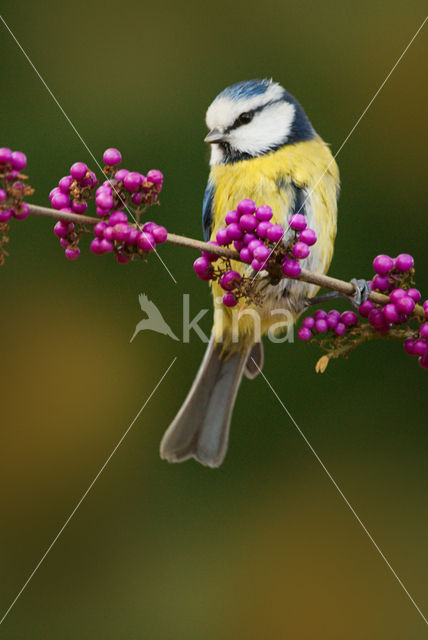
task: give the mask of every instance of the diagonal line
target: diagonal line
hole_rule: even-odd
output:
[[[423,613],[412,597],[399,577],[374,539],[362,521],[325,465],[289,411],[284,404],[275,390],[258,365],[253,357],[252,360],[261,375],[292,422],[323,469],[338,492],[376,549],[412,603],[426,624],[428,625],[428,622]]]
[[[59,109],[85,148],[100,171],[102,175],[105,175],[102,167],[75,126],[55,96],[38,70],[35,66],[26,52],[2,16],[0,15],[1,20],[15,42],[40,80]],[[132,212],[125,203],[109,178],[107,178],[110,185],[137,226],[141,231],[141,227],[137,222]],[[176,280],[162,258],[161,257],[155,247],[153,247],[155,253],[175,284],[177,284]]]
[[[92,481],[58,532],[33,570],[16,596],[0,620],[1,625],[22,594],[37,571],[77,511],[99,478],[137,420],[157,390],[177,359],[175,356],[174,358],[134,418]]]
[[[316,183],[309,192],[299,209],[302,210],[309,199],[335,160],[354,132],[385,85],[398,65],[401,61],[416,38],[424,26],[428,18],[428,16],[426,16],[397,60],[363,111],[343,141]],[[279,240],[271,251],[268,260],[274,251],[283,240]],[[258,271],[253,277],[252,283],[258,277],[259,273]],[[285,230],[284,235],[290,229],[289,224]]]

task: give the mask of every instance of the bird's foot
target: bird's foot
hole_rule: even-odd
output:
[[[371,292],[371,289],[369,284],[366,280],[353,278],[350,282],[354,285],[355,289],[354,293],[350,296],[346,296],[354,307],[357,308],[364,302],[367,300]]]

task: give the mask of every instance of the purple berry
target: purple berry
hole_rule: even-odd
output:
[[[66,221],[60,220],[55,224],[54,229],[54,231],[55,235],[59,238],[65,238],[68,234],[68,224]]]
[[[105,237],[104,238],[100,240],[100,246],[102,250],[103,253],[108,253],[113,251],[114,247],[113,243]]]
[[[150,221],[148,222],[147,222],[143,225],[142,230],[146,232],[152,233],[153,229],[157,226],[154,222]]]
[[[134,246],[137,244],[140,233],[139,229],[134,228],[130,228],[129,234],[127,240],[126,239],[126,244],[130,246]]]
[[[263,245],[260,245],[254,249],[253,254],[254,258],[259,261],[262,262],[266,261],[269,257],[270,256],[270,252],[269,248],[262,244]]]
[[[369,322],[374,328],[379,329],[384,328],[387,324],[382,310],[378,308],[373,308],[369,313],[368,318]]]
[[[87,202],[84,200],[79,201],[77,200],[73,200],[71,204],[71,207],[72,211],[78,214],[83,214],[87,209]]]
[[[251,240],[247,247],[251,254],[254,255],[254,251],[257,250],[255,249],[261,246],[264,246],[263,242],[259,239],[256,238],[256,239]]]
[[[70,243],[69,243],[68,239],[64,238],[60,238],[60,244],[63,249],[68,248]]]
[[[27,203],[23,202],[22,202],[18,211],[16,209],[13,213],[14,218],[18,220],[21,220],[27,218],[29,214],[29,207]]]
[[[415,355],[414,349],[414,345],[415,341],[411,338],[408,338],[404,341],[403,346],[405,351],[410,355]]]
[[[4,202],[5,201],[7,197],[7,193],[4,189],[0,189],[0,202]]]
[[[247,214],[252,214],[255,212],[256,206],[254,202],[252,200],[248,199],[244,199],[239,202],[237,209],[238,211],[241,216]]]
[[[298,330],[298,336],[300,340],[306,341],[310,339],[312,335],[311,331],[309,328],[303,327]]]
[[[334,317],[338,320],[340,320],[341,314],[340,312],[334,309],[328,312],[327,317]]]
[[[273,225],[268,229],[266,234],[269,241],[276,243],[280,241],[283,237],[284,233],[284,229],[280,226],[282,225],[274,224],[276,225]]]
[[[0,148],[0,164],[4,164],[11,163],[12,159],[12,151],[8,148]]]
[[[266,238],[267,236],[267,230],[273,225],[268,221],[261,221],[257,226],[256,232],[259,237],[262,238]]]
[[[105,210],[105,211],[109,211],[113,206],[113,199],[111,195],[107,192],[105,191],[101,191],[103,192],[97,194],[96,199],[96,203],[97,207],[98,207]]]
[[[334,329],[334,333],[339,336],[341,336],[345,334],[347,329],[346,330],[346,325],[341,322],[339,322]]]
[[[122,181],[129,172],[127,169],[119,169],[114,175],[115,180],[120,181]]]
[[[117,223],[113,228],[113,237],[116,241],[121,242],[125,242],[128,238],[130,230],[130,228],[127,223]]]
[[[233,222],[227,225],[227,236],[230,242],[241,239],[243,235],[242,230],[240,226],[237,222]]]
[[[427,339],[428,339],[428,323],[426,322],[422,324],[419,330],[419,333],[422,338]]]
[[[251,263],[252,268],[257,272],[264,270],[267,266],[267,264],[266,262],[262,262],[254,258]]]
[[[159,170],[153,169],[147,173],[146,179],[147,181],[159,186],[163,183],[164,178],[163,174]]]
[[[254,215],[250,214],[243,214],[240,219],[239,224],[241,229],[245,232],[251,232],[255,230],[257,226],[258,222]]]
[[[136,206],[140,206],[142,201],[143,201],[144,195],[142,192],[137,192],[132,194],[131,199],[132,203]]]
[[[239,252],[240,252],[243,247],[244,249],[244,245],[245,246],[242,240],[235,240],[233,243],[234,247],[238,253]]]
[[[237,271],[230,270],[223,274],[220,279],[220,285],[225,291],[230,291],[236,288],[239,284],[241,280],[241,276]]]
[[[232,292],[228,292],[223,295],[223,296],[222,300],[224,305],[228,307],[232,307],[237,305],[237,300]]]
[[[419,356],[423,356],[428,355],[428,342],[423,339],[419,339],[415,341],[413,346],[414,354]]]
[[[340,314],[338,318],[336,315],[332,315],[329,313],[326,320],[329,329],[333,329],[337,326],[338,322],[339,324]]]
[[[385,318],[388,322],[396,324],[400,321],[400,315],[395,304],[391,303],[385,305],[383,309],[383,314]]]
[[[309,256],[310,250],[308,245],[302,242],[298,242],[293,246],[292,251],[293,255],[298,259],[303,259]]]
[[[108,224],[111,226],[114,226],[119,223],[124,223],[128,222],[127,214],[125,212],[121,211],[116,211],[112,213],[111,213],[108,220]],[[144,228],[144,232],[149,230]]]
[[[129,262],[131,258],[127,255],[123,253],[118,252],[117,254],[116,252],[116,261],[121,264],[125,264]]]
[[[289,222],[289,227],[295,230],[299,231],[303,231],[307,226],[307,222],[305,216],[301,214],[297,213],[293,215],[292,215]]]
[[[197,276],[202,280],[206,281],[212,279],[213,269],[209,260],[206,257],[202,256],[195,260],[193,264],[193,268]]]
[[[103,161],[105,165],[114,166],[120,164],[122,160],[122,158],[121,154],[119,150],[115,148],[109,148],[104,152],[103,157]]]
[[[19,173],[18,171],[14,169],[7,173],[6,178],[7,181],[12,182],[18,177]]]
[[[328,315],[326,311],[322,309],[317,309],[314,314],[314,318],[315,320],[323,318],[325,319],[329,316]]]
[[[248,245],[247,246],[254,240],[259,240],[256,235],[257,234],[253,233],[248,232],[244,234],[243,239],[244,245]]]
[[[243,262],[248,264],[251,263],[252,259],[252,255],[248,248],[247,247],[243,247],[240,252],[240,257]]]
[[[11,164],[13,168],[20,171],[20,170],[24,169],[27,163],[27,159],[25,154],[20,151],[16,151],[12,153],[11,162]]]
[[[396,304],[400,298],[404,297],[407,295],[405,290],[404,292],[404,290],[400,288],[395,288],[390,294],[390,302]]]
[[[398,271],[402,272],[406,272],[412,268],[414,264],[414,260],[412,256],[408,254],[403,253],[398,256],[395,260],[395,267]]]
[[[63,176],[65,177],[61,178],[58,184],[58,187],[62,193],[68,195],[73,180],[72,176]]]
[[[327,319],[321,318],[317,320],[315,320],[315,330],[320,333],[322,332],[326,332],[328,329],[328,324],[326,320]]]
[[[389,281],[389,276],[375,275],[372,281],[372,289],[377,289],[381,291],[386,291],[389,287],[390,282]]]
[[[161,244],[165,242],[167,239],[168,233],[166,228],[162,226],[158,225],[153,228],[152,233],[153,236],[157,244]]]
[[[311,246],[315,244],[317,240],[317,237],[315,231],[311,229],[307,228],[302,231],[299,235],[299,242],[303,242],[309,246]]]
[[[419,290],[415,288],[410,288],[412,289],[407,290],[407,296],[411,297],[415,302],[416,303],[418,303],[421,299],[421,294]]]
[[[221,228],[217,231],[216,235],[216,239],[219,245],[221,246],[225,246],[229,244],[230,242],[226,228]]]
[[[307,317],[303,319],[302,326],[308,329],[312,329],[315,325],[315,319],[312,317]]]
[[[114,227],[112,226],[107,226],[107,228],[105,228],[103,235],[104,238],[111,242],[114,238],[114,230],[113,232]]]
[[[261,222],[263,222],[271,220],[273,213],[271,207],[267,205],[261,205],[261,206],[257,208],[255,214],[256,214],[256,218]]]
[[[65,257],[70,260],[76,260],[80,255],[80,249],[77,247],[73,248],[69,247],[65,249]]]
[[[418,358],[419,365],[426,369],[428,369],[428,356],[426,355]]]
[[[300,264],[296,261],[287,258],[283,261],[282,266],[282,270],[284,274],[285,275],[289,277],[297,277],[299,276],[301,272],[301,268]]]
[[[139,248],[146,252],[150,252],[154,250],[156,245],[154,238],[150,232],[141,232],[137,242]]]
[[[137,172],[130,172],[126,174],[123,180],[124,187],[130,192],[132,193],[138,190],[141,185],[143,181],[143,177]]]
[[[107,224],[104,222],[99,222],[95,224],[94,228],[94,232],[95,236],[100,238],[103,237],[104,230],[107,228]]]
[[[0,210],[0,223],[4,223],[9,221],[12,216],[13,213],[13,209],[9,208],[6,208],[8,209]]]
[[[69,196],[59,191],[53,195],[51,200],[51,204],[53,208],[59,210],[70,205],[70,201]]]
[[[415,307],[415,303],[413,299],[408,296],[405,296],[400,298],[396,304],[396,309],[397,307],[398,312],[403,314],[408,315],[412,313]]]
[[[376,273],[382,276],[386,274],[393,269],[394,265],[394,260],[390,256],[383,254],[379,254],[381,255],[376,256],[373,262],[373,268]]]
[[[86,164],[82,162],[76,162],[71,166],[70,170],[70,174],[74,179],[79,181],[83,179],[85,176],[88,170],[88,168]]]
[[[96,255],[100,255],[104,252],[101,246],[101,242],[100,238],[96,237],[91,241],[90,246],[90,250]]]
[[[356,313],[352,311],[346,311],[342,313],[340,318],[341,322],[347,326],[352,326],[358,323],[358,317]]]
[[[226,214],[225,219],[226,224],[230,225],[232,223],[238,223],[240,217],[237,211],[238,210],[231,210]]]

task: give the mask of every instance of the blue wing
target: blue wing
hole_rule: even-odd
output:
[[[202,211],[202,221],[203,233],[205,241],[209,240],[211,232],[213,213],[212,209],[215,190],[214,184],[209,180],[206,188],[203,200]]]

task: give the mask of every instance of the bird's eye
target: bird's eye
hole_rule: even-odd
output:
[[[254,112],[252,111],[248,111],[250,112],[245,112],[240,115],[238,119],[239,124],[242,125],[248,124],[252,120],[254,116]]]

